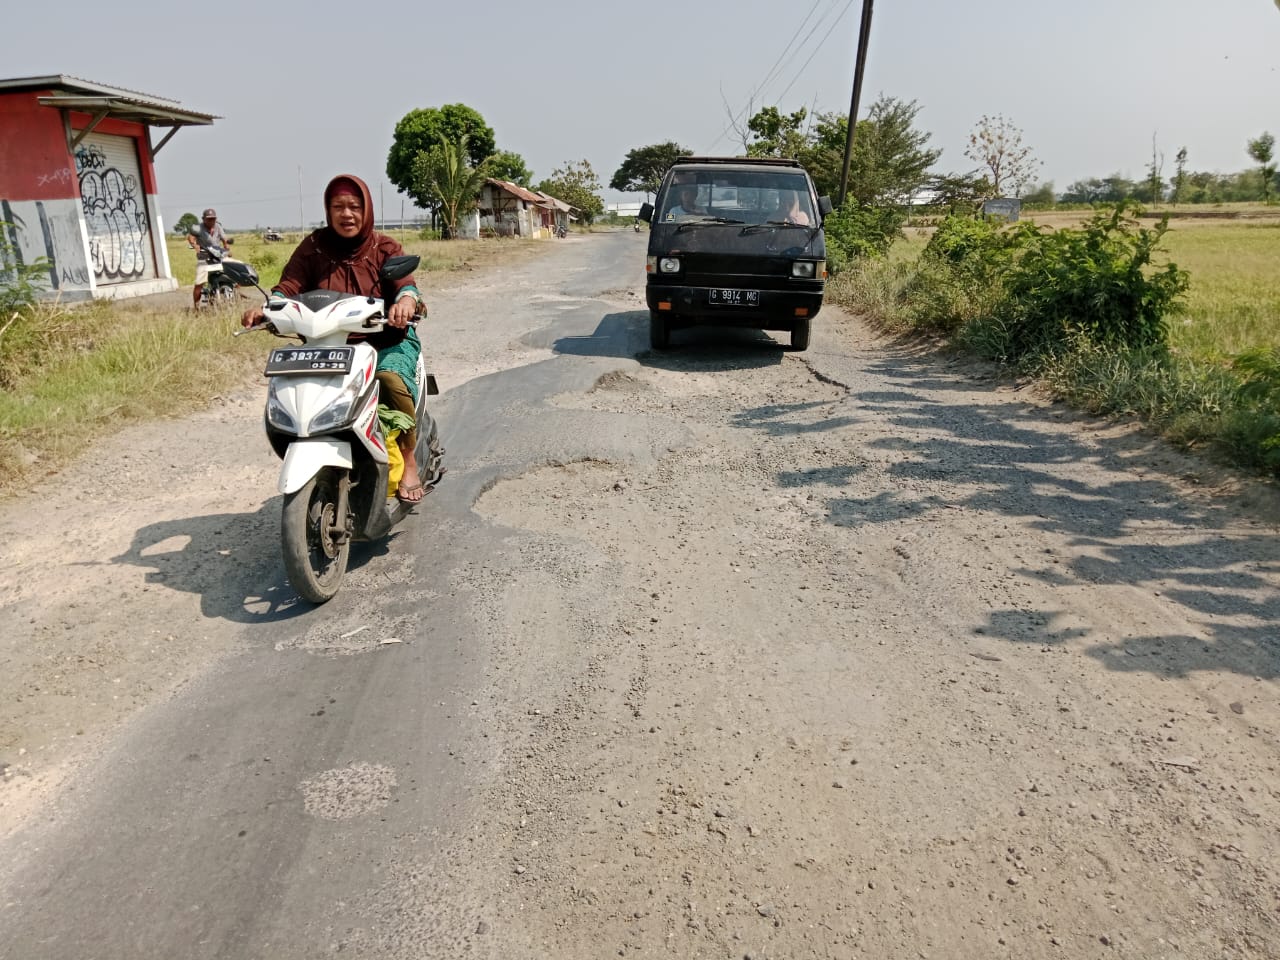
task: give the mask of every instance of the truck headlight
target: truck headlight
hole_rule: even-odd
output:
[[[791,275],[795,278],[813,279],[817,275],[817,264],[813,261],[795,261],[792,265]]]
[[[659,260],[659,270],[663,273],[676,273],[680,271],[681,267],[681,262],[679,258],[675,257],[666,257]]]

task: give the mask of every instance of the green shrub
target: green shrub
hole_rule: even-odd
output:
[[[49,265],[47,257],[39,257],[30,264],[21,262],[20,252],[10,238],[10,232],[18,229],[13,223],[0,220],[0,329],[4,326],[18,309],[34,305],[43,287],[48,283]]]
[[[900,208],[859,205],[856,201],[849,200],[844,206],[828,215],[823,223],[829,269],[832,274],[837,274],[855,260],[880,257],[884,256],[901,233],[907,215]]]
[[[249,261],[260,275],[264,275],[280,266],[280,255],[273,250],[263,248],[250,256]]]
[[[1230,424],[1230,436],[1237,445],[1258,450],[1257,457],[1261,464],[1273,472],[1280,472],[1280,348],[1249,351],[1237,357],[1232,367],[1241,380],[1236,392],[1236,398],[1241,416]]]
[[[1170,263],[1158,268],[1152,259],[1167,228],[1167,219],[1151,230],[1126,215],[1123,204],[1109,213],[1097,214],[1078,229],[1042,230],[1024,227],[1011,233],[1020,248],[1004,280],[1005,293],[1000,310],[1010,332],[1009,355],[1019,357],[1060,350],[1081,337],[1094,343],[1116,347],[1147,348],[1166,343],[1165,317],[1176,306],[1190,284],[1186,273]]]

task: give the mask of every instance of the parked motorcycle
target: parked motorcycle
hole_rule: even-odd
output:
[[[380,539],[414,507],[389,495],[390,460],[387,439],[378,415],[379,385],[375,377],[376,351],[366,343],[347,344],[348,333],[369,334],[382,330],[386,322],[384,300],[320,289],[292,299],[265,295],[264,320],[248,330],[265,329],[282,337],[296,336],[303,345],[272,349],[264,371],[269,379],[265,418],[268,440],[283,462],[277,488],[283,495],[281,540],[285,570],[293,587],[306,600],[321,604],[336,595],[345,574],[351,541]],[[416,368],[418,441],[415,450],[423,490],[431,490],[445,471],[437,424],[426,409],[426,396],[439,394],[434,376],[426,372],[421,355]],[[420,261],[416,255],[389,258],[379,276],[388,283],[411,274]],[[233,261],[223,267],[239,283],[245,265]]]
[[[563,238],[567,236],[567,229],[565,225],[561,224],[556,227],[555,233],[556,237]]]
[[[237,286],[256,286],[259,280],[258,275],[252,266],[246,263],[228,260],[229,252],[217,246],[205,247],[211,262],[207,281],[202,285],[200,304],[202,308],[213,306],[229,305],[238,298]],[[235,262],[247,271],[239,275],[243,280],[238,280],[226,272],[226,265]]]

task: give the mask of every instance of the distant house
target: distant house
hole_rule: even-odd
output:
[[[572,214],[574,208],[566,202],[542,192],[538,192],[538,196],[543,198],[544,202],[550,206],[551,226],[553,230],[562,229],[567,230],[569,222],[576,219]]]
[[[171,274],[159,208],[154,157],[181,127],[212,124],[217,117],[188,110],[174,101],[61,75],[0,79],[0,222],[21,263],[30,263],[43,256],[49,260],[49,295],[68,300],[127,297],[177,289]],[[167,131],[153,142],[153,127]]]
[[[483,186],[478,205],[478,234],[539,238],[552,236],[556,227],[570,219],[571,206],[551,196],[526,189],[516,184],[490,177]]]

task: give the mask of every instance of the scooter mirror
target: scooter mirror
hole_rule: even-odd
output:
[[[224,274],[232,279],[237,286],[255,286],[258,280],[257,274],[249,264],[235,261],[223,261],[222,265]]]
[[[383,265],[379,272],[380,279],[384,281],[393,281],[401,279],[413,273],[420,263],[420,257],[416,255],[403,255],[389,258]]]

